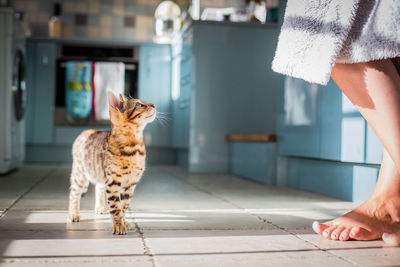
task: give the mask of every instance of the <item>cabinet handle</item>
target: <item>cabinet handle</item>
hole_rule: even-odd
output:
[[[181,109],[183,109],[189,106],[187,105],[189,104],[181,103],[177,106]]]
[[[48,65],[49,61],[49,60],[48,56],[42,56],[41,61],[43,66],[44,65]]]

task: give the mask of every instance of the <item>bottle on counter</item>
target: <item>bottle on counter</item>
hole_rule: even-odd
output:
[[[53,5],[55,6],[54,7],[53,14],[48,23],[48,27],[49,37],[61,37],[62,35],[62,31],[61,12],[61,4],[57,3]]]

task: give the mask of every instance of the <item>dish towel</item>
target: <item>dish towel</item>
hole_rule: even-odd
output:
[[[94,96],[93,99],[93,115],[95,120],[109,120],[109,110],[107,92],[113,92],[117,96],[120,94],[124,94],[125,80],[125,64],[120,62],[95,62],[93,65],[94,72],[93,85]]]
[[[75,119],[76,120],[83,120],[87,119],[90,115],[92,107],[92,69],[91,62],[87,61],[82,62],[74,61],[70,61],[66,63],[66,77],[65,81],[66,95],[66,103],[67,119],[72,123],[76,123]]]

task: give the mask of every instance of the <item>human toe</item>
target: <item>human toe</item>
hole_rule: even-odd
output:
[[[332,232],[330,236],[331,239],[334,240],[339,240],[339,238],[341,234],[345,229],[345,227],[339,227],[337,228],[333,231]]]
[[[344,241],[345,241],[349,240],[350,236],[349,237],[350,231],[352,229],[348,228],[346,228],[340,233],[339,240]]]
[[[396,232],[398,233],[391,233],[393,234],[385,233],[383,234],[382,238],[387,244],[395,246],[400,246],[400,232]]]
[[[315,221],[312,225],[313,230],[318,234],[322,235],[322,234],[324,231],[325,230],[331,226],[329,222],[328,223],[320,224],[319,222]]]
[[[322,235],[326,238],[330,239],[333,231],[337,229],[339,227],[337,226],[331,226],[329,227],[323,231]]]

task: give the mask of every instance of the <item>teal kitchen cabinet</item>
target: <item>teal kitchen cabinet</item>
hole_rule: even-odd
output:
[[[171,60],[170,45],[156,45],[148,44],[140,46],[139,57],[138,97],[143,100],[154,104],[161,117],[169,116],[172,110],[171,91]],[[172,137],[172,128],[167,117],[164,122],[162,117],[147,126],[144,133],[146,144],[151,146],[160,147],[171,147]]]
[[[298,79],[287,77],[285,82],[280,109],[278,133],[279,133],[279,155],[294,156],[355,163],[379,164],[380,162],[383,147],[379,140],[362,116],[332,80],[325,86],[314,85]]]
[[[280,107],[278,134],[279,158],[277,179],[279,184],[285,185],[308,191],[359,203],[365,201],[372,192],[376,183],[379,171],[379,165],[382,153],[382,144],[357,110],[340,90],[332,80],[325,86],[313,85],[294,78],[287,77],[282,95]]]
[[[35,40],[29,39],[27,43],[27,92],[26,133],[26,143],[43,144],[50,144],[53,142],[54,130],[55,84],[56,72],[56,60],[57,46],[55,42],[40,40]]]
[[[173,122],[173,139],[172,143],[174,147],[178,149],[178,153],[184,154],[178,157],[187,157],[187,151],[189,147],[190,125],[190,108],[191,104],[192,82],[192,31],[189,30],[184,32],[173,41],[172,48],[172,59],[171,63],[172,69],[172,92],[171,92],[173,104],[173,110],[172,114]],[[183,162],[187,162],[186,158]]]
[[[280,107],[278,129],[279,155],[294,156],[314,158],[319,158],[321,154],[321,123],[318,111],[319,110],[320,90],[317,85],[313,85],[302,80],[287,77],[282,92],[281,90]]]

